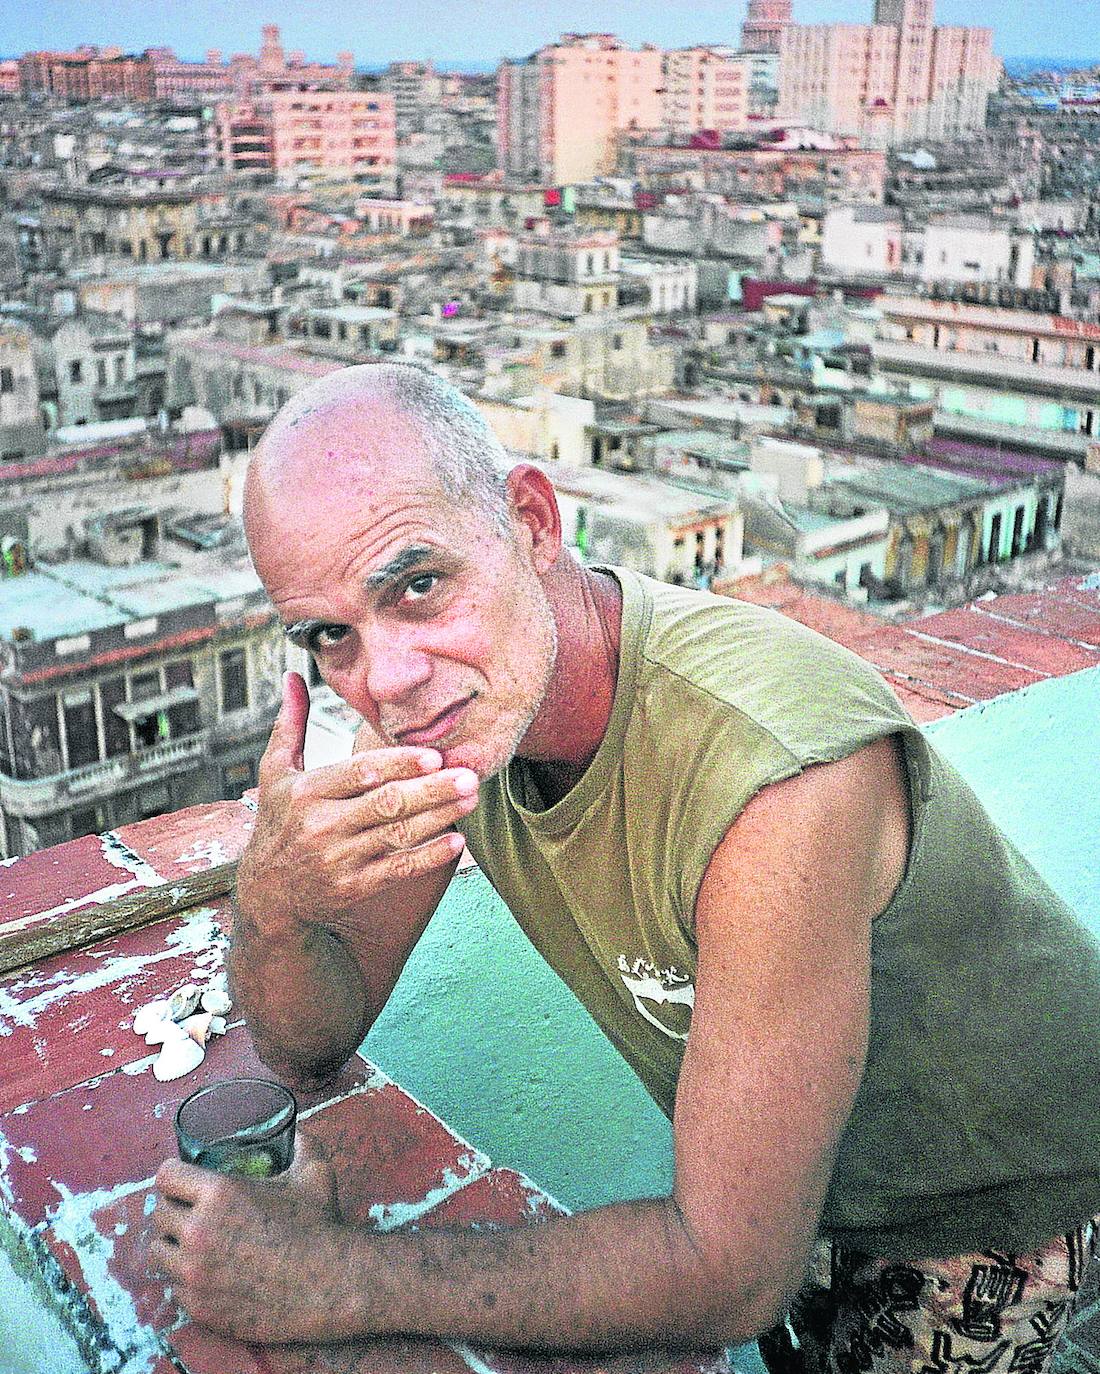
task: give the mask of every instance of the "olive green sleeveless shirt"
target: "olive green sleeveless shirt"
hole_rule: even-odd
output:
[[[822,1234],[876,1254],[915,1259],[992,1247],[1023,1251],[1100,1209],[1100,952],[1072,914],[992,824],[968,785],[923,737],[877,672],[854,654],[774,611],[669,586],[616,568],[623,595],[621,654],[613,709],[604,739],[582,778],[564,798],[546,807],[522,758],[482,786],[482,802],[462,826],[472,853],[534,944],[582,1002],[669,1117],[692,1013],[697,952],[693,932],[696,893],[715,846],[755,792],[814,763],[838,759],[885,735],[901,735],[909,772],[912,836],[906,873],[889,906],[873,922],[870,1045],[865,1074],[842,1139],[821,1221]]]

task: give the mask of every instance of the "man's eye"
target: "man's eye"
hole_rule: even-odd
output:
[[[311,630],[308,640],[308,648],[314,652],[321,651],[334,647],[347,635],[347,628],[339,625],[323,625]]]
[[[415,601],[421,599],[430,593],[438,580],[438,575],[433,573],[424,573],[416,576],[407,583],[405,591],[405,599]]]

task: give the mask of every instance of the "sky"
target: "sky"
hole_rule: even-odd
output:
[[[504,56],[523,56],[567,31],[611,31],[630,43],[652,42],[661,47],[685,46],[696,42],[737,43],[746,0],[544,0],[536,5],[527,0],[233,0],[109,0],[0,0],[0,54],[13,56],[36,48],[68,48],[83,42],[118,45],[136,52],[147,46],[172,46],[181,57],[198,57],[210,47],[227,53],[258,50],[261,24],[279,22],[285,49],[302,49],[308,58],[331,61],[339,49],[350,48],[358,66],[370,66],[401,58],[433,59],[443,67],[467,63],[494,64]],[[1002,57],[1037,56],[1100,59],[1100,0],[937,0],[936,21],[942,24],[982,24],[994,28],[995,49]],[[874,0],[794,0],[794,19],[799,22],[870,22]]]

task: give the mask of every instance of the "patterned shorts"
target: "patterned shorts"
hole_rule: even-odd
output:
[[[1100,1216],[1028,1254],[987,1252],[940,1260],[902,1261],[877,1258],[824,1241],[819,1244],[805,1284],[791,1305],[788,1321],[759,1337],[760,1352],[771,1374],[1045,1374],[1077,1301],[1086,1265],[1095,1256],[1100,1236]]]

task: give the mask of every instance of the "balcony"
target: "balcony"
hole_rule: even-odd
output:
[[[24,780],[0,774],[0,792],[5,810],[14,816],[32,820],[74,804],[87,805],[132,786],[140,785],[186,771],[200,764],[205,756],[210,732],[205,729],[193,734],[49,776]]]

